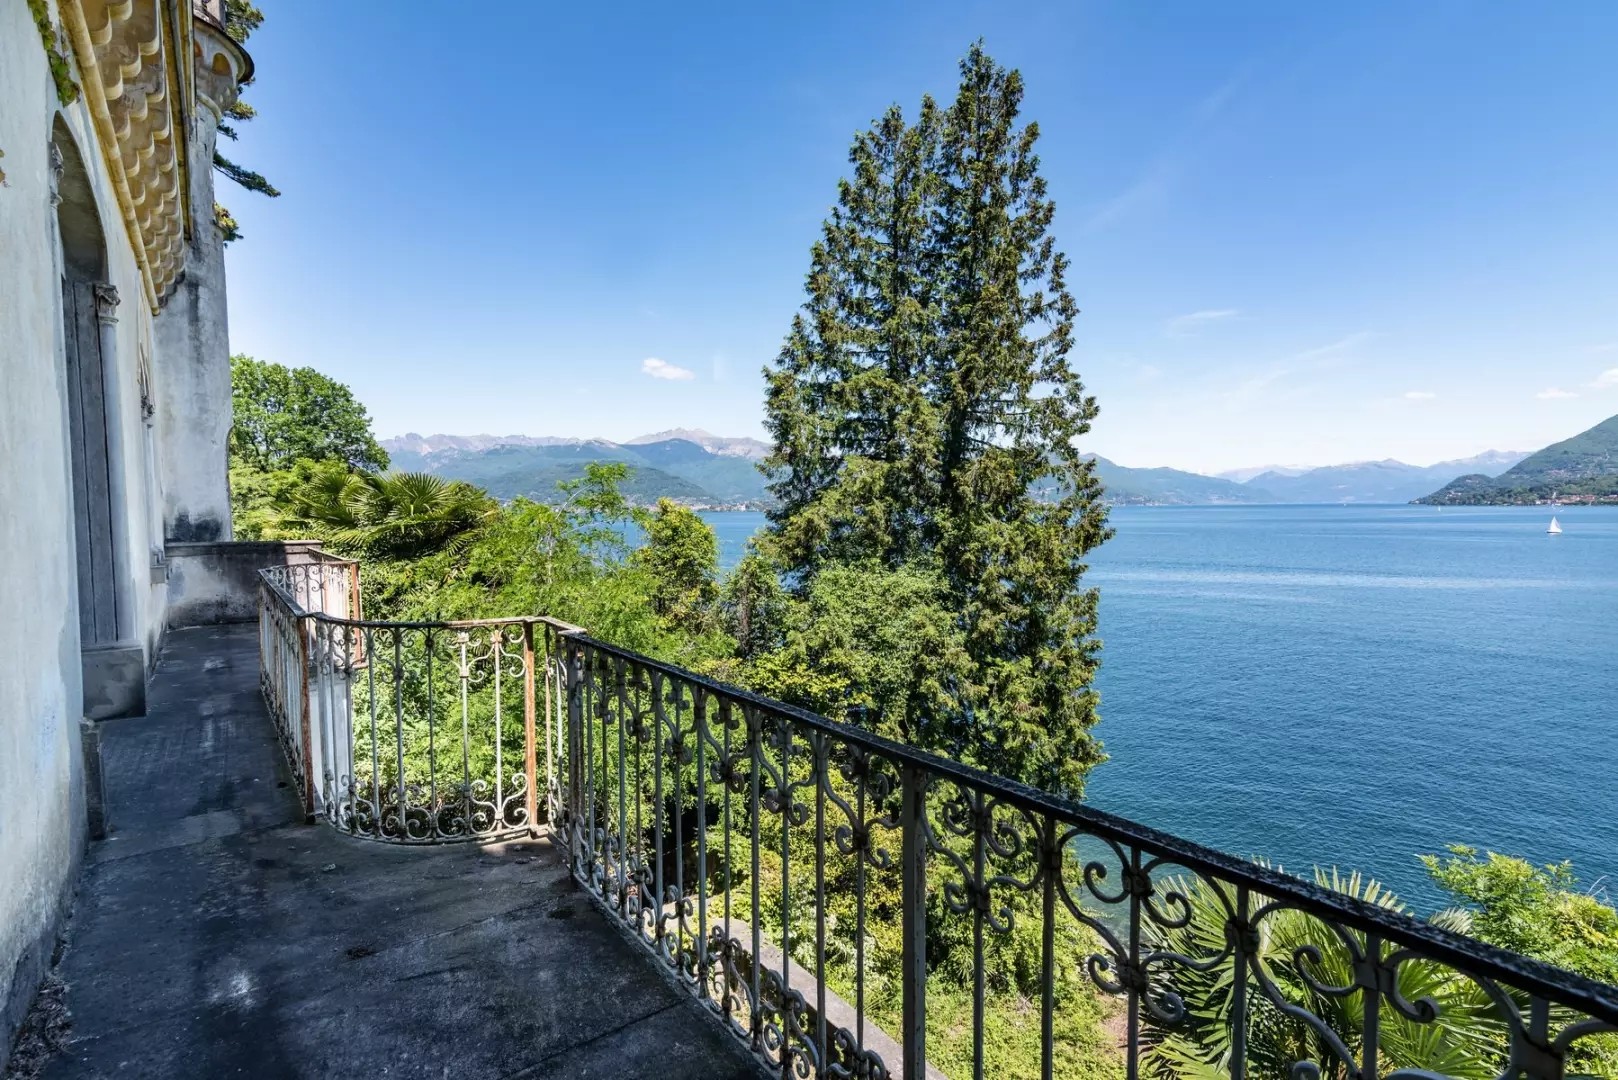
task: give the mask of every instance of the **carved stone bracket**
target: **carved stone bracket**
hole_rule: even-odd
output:
[[[116,310],[120,302],[118,290],[113,284],[99,283],[93,286],[95,305],[98,318],[103,324],[113,324],[117,322]]]
[[[142,417],[147,426],[151,426],[155,412],[155,402],[152,385],[150,358],[144,345],[141,346],[137,368],[137,383],[139,391]]]
[[[63,200],[60,189],[65,170],[65,161],[60,149],[53,140],[48,144],[49,166],[49,194],[50,204],[53,209],[59,206]]]

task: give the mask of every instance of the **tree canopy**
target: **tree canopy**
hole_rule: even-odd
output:
[[[766,465],[779,506],[771,514],[770,550],[800,593],[811,592],[816,575],[836,566],[913,567],[941,582],[940,606],[961,634],[959,661],[950,671],[927,674],[950,698],[947,713],[922,724],[911,716],[900,727],[930,732],[925,744],[1021,780],[1076,795],[1089,768],[1104,758],[1089,731],[1096,721],[1096,593],[1083,587],[1084,555],[1108,536],[1099,483],[1074,444],[1089,429],[1098,407],[1068,362],[1077,307],[1065,284],[1067,262],[1050,233],[1054,212],[1036,156],[1037,125],[1018,123],[1023,81],[974,45],[961,62],[958,96],[944,108],[925,98],[913,123],[895,106],[855,140],[837,204],[811,251],[806,300],[776,361],[767,368],[767,424],[775,443]]]
[[[239,354],[232,357],[232,394],[233,424],[230,436],[231,458],[261,470],[284,468],[298,460],[339,461],[354,469],[382,469],[388,466],[388,455],[371,433],[369,415],[348,387],[310,368],[292,368]]]
[[[1458,845],[1450,848],[1448,856],[1422,855],[1422,861],[1434,881],[1474,911],[1474,930],[1481,939],[1609,983],[1618,984],[1618,912],[1591,892],[1579,889],[1571,862],[1536,866],[1523,859]]]

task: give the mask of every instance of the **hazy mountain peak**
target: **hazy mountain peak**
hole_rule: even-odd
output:
[[[756,439],[745,437],[730,437],[716,436],[702,429],[692,428],[676,428],[635,437],[622,445],[641,446],[675,440],[680,440],[693,443],[714,454],[730,457],[741,457],[759,460],[769,452],[768,445]]]
[[[1267,474],[1274,474],[1282,476],[1297,476],[1310,470],[1309,466],[1271,464],[1267,465],[1240,468],[1227,470],[1213,474],[1216,478],[1229,480],[1239,483],[1245,483],[1260,475]]]
[[[625,445],[638,445],[675,439],[679,439],[696,443],[700,445],[705,441],[714,440],[715,436],[703,429],[697,428],[674,428],[640,436],[626,441]]]
[[[500,446],[572,446],[601,441],[543,436],[512,435],[498,436],[489,434],[457,435],[439,433],[425,436],[413,432],[400,436],[382,440],[382,445],[391,454],[400,452],[426,454],[447,450],[480,452]]]

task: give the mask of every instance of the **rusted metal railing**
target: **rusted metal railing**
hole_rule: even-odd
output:
[[[433,843],[500,838],[538,829],[541,799],[556,786],[539,771],[542,749],[546,763],[554,761],[554,729],[540,720],[542,706],[558,694],[552,662],[558,633],[572,628],[544,617],[412,623],[361,619],[358,564],[329,558],[310,564],[261,571],[260,624],[261,683],[308,814],[358,837],[404,843]]]

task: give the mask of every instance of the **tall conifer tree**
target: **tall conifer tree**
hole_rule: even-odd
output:
[[[775,540],[788,566],[808,570],[826,561],[851,562],[877,560],[893,568],[924,553],[928,524],[921,516],[930,500],[917,494],[931,487],[936,493],[935,404],[927,394],[927,371],[937,350],[939,267],[932,222],[938,199],[939,112],[931,99],[924,99],[916,125],[907,125],[897,105],[857,139],[849,153],[854,179],[839,181],[839,201],[812,250],[807,302],[794,323],[773,370],[767,370],[767,417],[776,447],[766,462],[779,507],[770,514]]]
[[[1018,126],[1023,81],[974,45],[961,64],[957,99],[944,110],[925,99],[916,124],[906,125],[897,107],[857,138],[850,155],[854,176],[840,184],[839,201],[812,252],[807,301],[768,377],[767,422],[776,442],[767,464],[780,505],[772,514],[773,553],[801,586],[827,564],[919,565],[942,575],[965,636],[967,660],[953,678],[956,713],[913,728],[938,733],[936,748],[1024,781],[1075,794],[1102,754],[1089,733],[1096,721],[1096,592],[1083,586],[1084,556],[1108,536],[1099,483],[1074,441],[1088,431],[1098,409],[1068,362],[1077,307],[1065,284],[1067,261],[1049,234],[1054,212],[1035,152],[1037,125]]]

